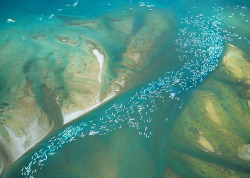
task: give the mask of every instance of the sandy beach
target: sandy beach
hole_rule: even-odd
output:
[[[98,49],[95,49],[92,51],[93,53],[96,57],[99,63],[100,71],[98,75],[98,79],[99,83],[101,83],[102,71],[103,66],[105,59],[104,60],[104,55],[100,53]]]
[[[64,118],[64,123],[62,124],[66,124],[80,117],[89,112],[93,110],[102,104],[111,99],[115,97],[116,95],[115,91],[114,93],[111,93],[109,97],[106,98],[100,102],[99,102],[92,106],[83,110],[76,111],[72,113],[67,114],[63,114]]]

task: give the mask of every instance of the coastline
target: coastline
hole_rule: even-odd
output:
[[[64,120],[63,124],[65,125],[66,124],[70,123],[72,121],[76,120],[78,118],[83,116],[87,113],[95,109],[102,104],[108,101],[116,96],[116,93],[114,92],[112,93],[111,93],[109,97],[107,97],[103,100],[101,102],[97,103],[94,105],[90,107],[83,110],[79,110],[72,113],[67,114],[63,114]]]
[[[115,97],[121,92],[124,87],[131,88],[133,87],[125,85],[129,78],[133,76],[134,72],[141,70],[151,62],[150,57],[144,59],[143,57],[151,54],[152,41],[157,41],[160,35],[164,33],[166,22],[162,23],[154,29],[151,24],[155,16],[160,18],[157,22],[164,21],[163,16],[160,12],[155,15],[151,13],[148,16],[147,21],[138,32],[134,33],[132,30],[134,25],[135,19],[131,14],[123,16],[117,19],[109,18],[108,16],[103,19],[96,18],[90,22],[83,18],[56,17],[58,16],[53,17],[55,24],[49,24],[45,26],[28,25],[28,34],[20,40],[16,41],[14,35],[9,37],[8,46],[4,40],[0,55],[9,59],[9,67],[4,69],[11,77],[9,82],[5,84],[5,89],[11,88],[9,95],[11,97],[2,102],[9,102],[10,106],[14,105],[15,110],[4,109],[4,113],[10,118],[3,116],[3,126],[7,119],[7,127],[2,127],[6,133],[0,135],[6,139],[9,134],[10,139],[2,146],[8,154],[11,164],[33,147],[41,140],[45,138],[55,127],[59,128],[93,110]],[[111,63],[116,56],[117,51],[119,45],[123,46],[124,53],[121,54],[121,58],[119,63]],[[39,124],[35,124],[33,129],[28,129],[30,123],[33,124],[33,120],[39,112]],[[113,29],[111,31],[104,28],[102,20],[108,20]],[[23,60],[16,60],[18,53],[22,53]],[[116,45],[106,46],[106,40],[111,41]],[[105,35],[105,37],[99,36],[100,29]],[[5,61],[1,62],[0,67],[5,67]],[[36,135],[36,139],[30,139],[30,135]],[[22,45],[28,44],[23,52]],[[16,97],[16,93],[21,91],[20,96]],[[20,101],[21,96],[26,103]],[[15,151],[5,148],[12,147]],[[25,122],[19,118],[17,116],[24,118]],[[58,28],[56,28],[58,24],[62,25]],[[140,51],[144,55],[138,55]],[[25,109],[27,108],[33,108],[33,110]],[[20,81],[23,82],[20,88]],[[13,55],[13,50],[17,51]],[[152,31],[154,36],[150,35]]]
[[[102,104],[116,96],[116,93],[121,90],[118,89],[114,91],[112,91],[110,92],[107,97],[102,100],[101,101],[100,94],[101,91],[98,92],[96,96],[96,101],[95,99],[96,104],[82,110],[78,110],[71,113],[69,113],[65,114],[62,108],[63,120],[64,118],[63,125],[64,125],[72,121],[73,121],[87,113],[93,110]],[[103,73],[103,68],[105,61],[104,54],[103,54],[96,48],[92,50],[92,52],[96,58],[99,64],[99,68],[100,68],[98,75],[98,81],[101,86],[102,86],[102,78],[104,74]],[[123,85],[120,86],[124,87],[124,83],[125,81],[123,80],[122,82],[116,81],[115,82],[119,84],[122,83]]]

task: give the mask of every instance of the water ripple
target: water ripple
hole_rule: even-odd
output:
[[[225,42],[231,41],[233,36],[238,38],[239,34],[233,34],[227,30],[223,22],[223,8],[219,7],[214,9],[210,16],[206,16],[202,14],[192,15],[181,18],[181,23],[182,25],[178,33],[178,37],[175,42],[176,47],[176,51],[179,55],[178,60],[184,61],[184,65],[178,70],[173,70],[172,72],[168,72],[163,76],[158,78],[137,90],[129,98],[118,103],[113,103],[109,108],[105,110],[105,114],[97,118],[92,119],[88,121],[84,121],[77,125],[72,125],[67,127],[57,135],[53,137],[38,151],[33,154],[29,163],[22,168],[21,174],[26,177],[33,177],[36,172],[37,171],[42,168],[46,160],[54,154],[62,147],[68,143],[87,136],[97,135],[104,135],[118,129],[121,129],[126,123],[129,127],[137,129],[138,133],[149,139],[152,134],[154,134],[149,128],[152,121],[152,113],[158,110],[159,105],[159,101],[164,102],[171,99],[177,101],[180,110],[182,108],[183,102],[179,97],[180,93],[184,92],[200,83],[211,71],[215,70],[218,65],[219,60],[222,54]]]

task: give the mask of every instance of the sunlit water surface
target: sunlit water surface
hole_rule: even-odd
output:
[[[121,16],[131,11],[140,12],[135,22],[140,26],[140,16],[143,17],[147,12],[157,10],[170,11],[174,14],[176,26],[175,36],[157,50],[162,51],[171,49],[168,56],[164,59],[172,65],[161,68],[155,72],[158,77],[143,84],[117,97],[90,113],[67,125],[59,131],[49,136],[24,156],[8,170],[4,177],[136,177],[163,177],[166,166],[171,164],[167,157],[171,152],[171,144],[176,140],[169,140],[171,133],[171,127],[184,107],[191,94],[195,89],[210,73],[216,69],[222,57],[226,43],[232,43],[243,49],[249,44],[248,34],[240,27],[248,25],[247,6],[241,2],[234,3],[227,1],[219,3],[211,1],[150,1],[146,2],[132,1],[85,1],[81,0],[77,1],[17,1],[1,2],[1,20],[3,30],[12,27],[21,29],[15,36],[25,41],[26,28],[43,25],[57,23],[53,20],[56,16],[63,15],[79,16],[86,19],[93,19],[108,13],[117,13]],[[238,18],[237,23],[231,24],[229,18]],[[10,33],[0,38],[12,38]],[[102,38],[104,44],[107,39]],[[24,26],[28,21],[28,27]],[[169,39],[161,39],[166,41]]]

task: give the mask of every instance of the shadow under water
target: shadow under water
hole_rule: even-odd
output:
[[[138,77],[131,77],[134,81],[130,82],[131,88],[96,109],[51,133],[4,172],[3,177],[101,177],[217,177],[238,176],[247,177],[250,173],[250,163],[237,157],[237,147],[249,143],[247,136],[250,130],[249,126],[243,123],[249,122],[249,110],[246,103],[250,98],[244,95],[239,97],[234,87],[228,84],[228,78],[232,78],[223,65],[222,58],[226,50],[236,48],[226,44],[238,44],[238,47],[249,45],[249,40],[225,22],[227,18],[222,14],[235,8],[244,9],[245,6],[230,5],[227,9],[211,2],[211,8],[205,9],[198,8],[196,4],[185,6],[189,2],[177,1],[166,6],[156,6],[141,2],[131,8],[136,11],[131,14],[134,19],[130,34],[126,36],[126,30],[119,36],[119,32],[102,33],[102,31],[112,31],[112,24],[108,16],[117,15],[117,11],[113,9],[103,17],[99,18],[99,27],[82,27],[87,24],[79,24],[79,19],[70,16],[64,17],[59,17],[61,23],[66,24],[72,20],[76,30],[81,29],[88,37],[96,40],[103,48],[110,61],[108,66],[111,71],[116,69],[116,65],[125,57],[120,55],[141,45],[144,50],[141,54],[145,60],[149,58],[151,63],[135,74],[142,74]],[[36,98],[49,118],[60,118],[54,124],[61,125],[63,117],[58,104],[46,85],[40,85],[40,72],[36,72],[36,68],[32,69],[31,65],[37,65],[35,61],[29,60],[24,67],[24,73],[33,70],[29,75],[33,84],[35,91],[37,86]],[[150,20],[158,22],[154,13],[147,15],[151,11],[157,11],[162,15],[164,11],[172,11],[167,18],[176,16],[176,22],[162,23],[157,30],[162,30],[166,33],[157,34]],[[61,72],[49,65],[50,70],[55,72],[56,80],[62,91],[61,95],[66,97],[68,92],[64,79],[64,71],[67,65],[62,64]],[[169,36],[169,41],[165,38],[167,33],[171,33],[175,40]],[[124,7],[130,7],[129,3],[123,3]],[[57,37],[63,42],[69,39]],[[150,39],[155,39],[152,46],[146,44],[151,44]],[[237,121],[237,117],[241,117],[243,121]],[[227,109],[232,107],[232,102],[236,109]],[[144,6],[143,10],[135,10]],[[178,13],[180,9],[184,9],[182,13]],[[234,83],[239,86],[239,81]],[[141,27],[146,25],[146,29]],[[54,107],[50,107],[51,102]],[[225,78],[221,78],[222,74]]]

